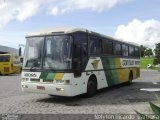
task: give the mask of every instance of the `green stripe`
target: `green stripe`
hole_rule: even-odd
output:
[[[47,72],[42,72],[40,76],[40,79],[46,79],[48,74]]]
[[[55,76],[55,73],[48,73],[47,78],[45,79],[49,80],[53,80]]]
[[[111,57],[101,57],[102,63],[104,70],[108,85],[108,86],[112,86],[118,84],[119,79],[118,76],[117,69],[113,69],[115,68],[115,58]]]

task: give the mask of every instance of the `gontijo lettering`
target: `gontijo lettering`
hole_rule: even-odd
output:
[[[124,67],[130,67],[130,66],[134,67],[135,65],[135,67],[140,65],[140,60],[136,59],[121,59],[121,66]]]

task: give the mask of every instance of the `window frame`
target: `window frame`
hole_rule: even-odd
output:
[[[122,43],[118,41],[115,41],[113,45],[114,52],[113,50],[114,56],[122,56]],[[120,51],[120,54],[116,54],[116,47],[115,49],[116,44],[120,44],[120,48],[121,46],[119,53]]]
[[[135,57],[134,53],[135,54],[134,46],[133,45],[129,45],[129,50],[128,48],[129,52],[129,57]],[[133,48],[133,53],[131,54],[130,52],[130,48]]]
[[[113,41],[109,39],[102,39],[102,54],[105,55],[113,55],[113,50],[114,44],[113,46]],[[112,46],[111,51],[111,53],[107,53],[107,51],[105,54],[104,49],[104,44],[105,46],[107,42],[112,44],[107,44]]]
[[[124,43],[122,43],[122,56],[125,57],[129,57],[129,45]],[[123,52],[123,46],[126,46],[124,47],[127,48],[127,55],[124,55]],[[125,52],[126,50],[125,48]]]
[[[101,56],[102,54],[102,38],[96,36],[90,35],[89,34],[88,43],[88,52],[89,56]],[[90,43],[91,39],[93,39],[99,42],[99,53],[96,52],[96,53],[91,54],[90,49]]]

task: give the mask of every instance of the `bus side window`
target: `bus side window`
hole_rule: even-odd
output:
[[[123,44],[122,47],[122,55],[124,56],[128,56],[128,45]]]
[[[134,55],[134,47],[130,46],[129,47],[129,56],[133,57]]]
[[[114,45],[114,54],[120,56],[118,55],[122,55],[122,49],[121,44],[116,42]]]
[[[102,40],[102,42],[103,54],[112,55],[113,53],[113,42],[108,40]]]
[[[101,54],[102,49],[101,44],[101,40],[99,39],[94,38],[90,38],[89,43],[89,53],[92,55],[97,55]]]
[[[135,57],[140,57],[140,52],[138,47],[135,47]]]

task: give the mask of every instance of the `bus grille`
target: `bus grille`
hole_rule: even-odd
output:
[[[9,72],[9,67],[4,67],[4,72]]]
[[[40,79],[31,79],[32,82],[40,82]]]
[[[49,80],[43,79],[43,82],[48,82],[53,83],[53,80]]]

